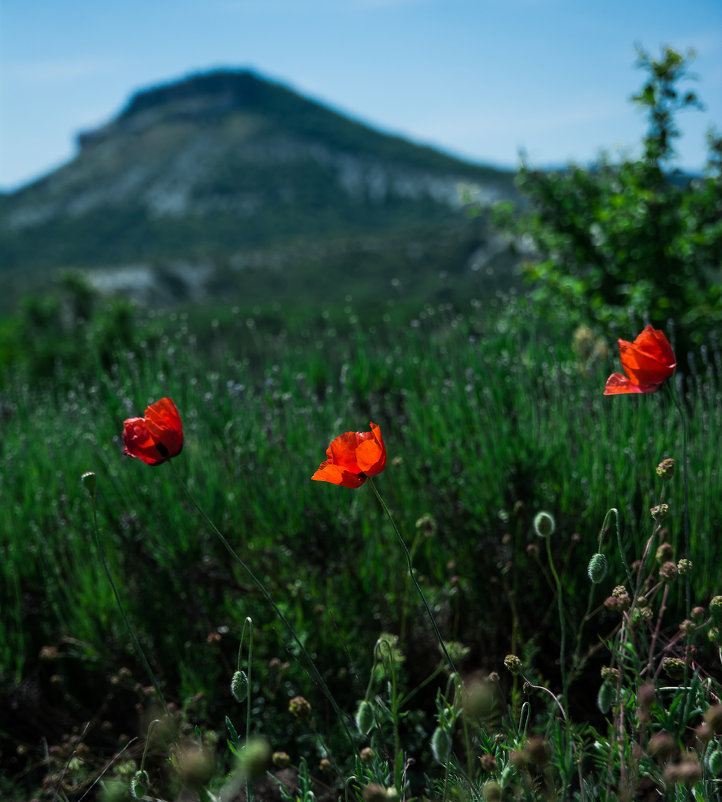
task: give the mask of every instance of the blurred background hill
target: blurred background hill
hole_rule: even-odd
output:
[[[10,292],[4,296],[6,307],[20,294],[43,286],[61,270],[77,269],[100,292],[120,292],[155,307],[180,302],[244,296],[257,302],[301,299],[323,303],[337,301],[349,294],[360,300],[402,285],[408,295],[433,299],[440,271],[465,274],[468,280],[507,272],[512,259],[500,235],[490,233],[486,211],[497,199],[515,199],[514,172],[475,165],[372,129],[247,70],[216,70],[138,92],[112,121],[78,136],[79,152],[69,163],[0,200],[0,269]],[[477,211],[472,221],[463,209],[470,202]]]

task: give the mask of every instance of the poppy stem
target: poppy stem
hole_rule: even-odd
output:
[[[433,615],[425,596],[414,574],[410,553],[402,536],[386,504],[377,489],[371,477],[366,481],[368,481],[378,501],[391,523],[406,556],[410,576],[422,600],[444,655],[453,673],[458,673],[451,657],[448,652]]]
[[[670,380],[666,383],[682,424],[683,453],[682,458],[683,492],[683,524],[685,548],[685,556],[689,561],[691,554],[688,491],[688,430],[687,417],[681,401],[678,395],[676,378],[673,374]],[[691,612],[691,570],[686,570],[685,575],[685,599],[686,615],[688,619]],[[684,676],[683,681],[685,687],[689,688],[690,660],[690,649],[688,641],[685,645]]]
[[[308,664],[304,669],[311,679],[315,680],[327,698],[342,725],[351,744],[355,750],[356,746],[345,719],[328,686],[307,650],[299,638],[293,626],[272,598],[262,582],[241,558],[228,541],[196,501],[180,474],[173,466],[172,460],[170,462],[175,476],[191,504],[211,532],[216,535],[231,556],[246,573],[260,591],[265,599],[285,626],[303,655]]]
[[[97,510],[94,490],[90,493],[94,532],[97,549],[106,574],[114,594],[117,605],[136,651],[148,674],[161,704],[166,715],[170,717],[170,712],[159,684],[148,662],[134,630],[129,621],[113,578],[109,568],[100,536],[97,518]]]
[[[688,484],[688,423],[684,408],[678,394],[674,375],[667,384],[671,397],[676,408],[682,425],[682,445],[683,449],[682,462],[683,488],[683,524],[685,557],[689,560],[691,556],[689,509],[688,497],[689,493]],[[686,614],[689,618],[691,607],[691,580],[690,571],[687,571],[685,577],[685,592]]]

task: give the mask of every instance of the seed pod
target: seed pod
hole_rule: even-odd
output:
[[[534,530],[538,537],[545,538],[549,538],[553,533],[555,529],[555,522],[553,516],[549,513],[545,511],[541,511],[534,517]]]
[[[451,750],[451,738],[448,732],[440,727],[437,727],[432,735],[431,746],[434,757],[441,765],[445,764],[448,760]]]
[[[603,682],[598,692],[597,701],[597,708],[605,715],[611,708],[616,696],[616,689],[610,684],[606,682]]]
[[[602,582],[606,575],[608,570],[608,561],[604,554],[600,553],[597,553],[592,556],[588,565],[588,574],[590,581],[594,584],[598,584]]]
[[[366,700],[363,700],[359,705],[355,718],[356,725],[358,729],[362,734],[367,735],[373,727],[375,722],[374,712],[372,704]]]
[[[719,777],[722,773],[722,749],[717,749],[710,754],[707,761],[708,768],[713,777]]]
[[[233,698],[240,703],[246,701],[248,694],[248,679],[246,674],[243,670],[238,670],[233,675],[230,687]]]
[[[149,776],[145,770],[138,770],[130,781],[130,794],[133,799],[142,799],[147,793],[150,786]]]

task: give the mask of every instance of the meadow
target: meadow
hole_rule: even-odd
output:
[[[353,305],[313,310],[222,308],[210,314],[107,309],[65,333],[48,331],[27,343],[27,361],[4,370],[1,385],[0,739],[3,799],[331,800],[437,799],[506,800],[716,799],[720,793],[720,578],[722,503],[718,445],[722,422],[722,343],[712,339],[680,361],[676,374],[656,393],[604,397],[605,379],[620,366],[615,337],[634,340],[643,322],[604,335],[544,316],[523,294],[511,292],[457,303]],[[373,480],[387,511],[367,483],[356,490],[310,480],[332,439],[347,431],[367,432],[372,420],[384,435],[387,465]],[[173,399],[184,424],[185,447],[174,459],[153,468],[123,455],[123,422],[164,396]],[[668,457],[677,461],[671,478],[655,470]],[[399,536],[409,548],[413,578]]]

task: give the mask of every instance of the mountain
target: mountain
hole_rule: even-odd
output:
[[[340,276],[353,269],[354,253],[380,254],[387,269],[394,270],[392,255],[400,258],[398,270],[409,269],[410,254],[433,252],[432,262],[443,258],[438,250],[454,243],[469,258],[487,249],[493,257],[501,244],[489,241],[484,223],[467,221],[462,208],[470,198],[482,207],[514,195],[513,173],[470,164],[363,125],[246,70],[224,70],[201,74],[139,92],[107,125],[78,135],[79,152],[71,162],[36,182],[0,198],[0,276],[23,283],[31,276],[41,283],[60,268],[84,269],[98,288],[130,288],[133,293],[163,299],[238,289],[251,271],[313,274],[335,264]]]

